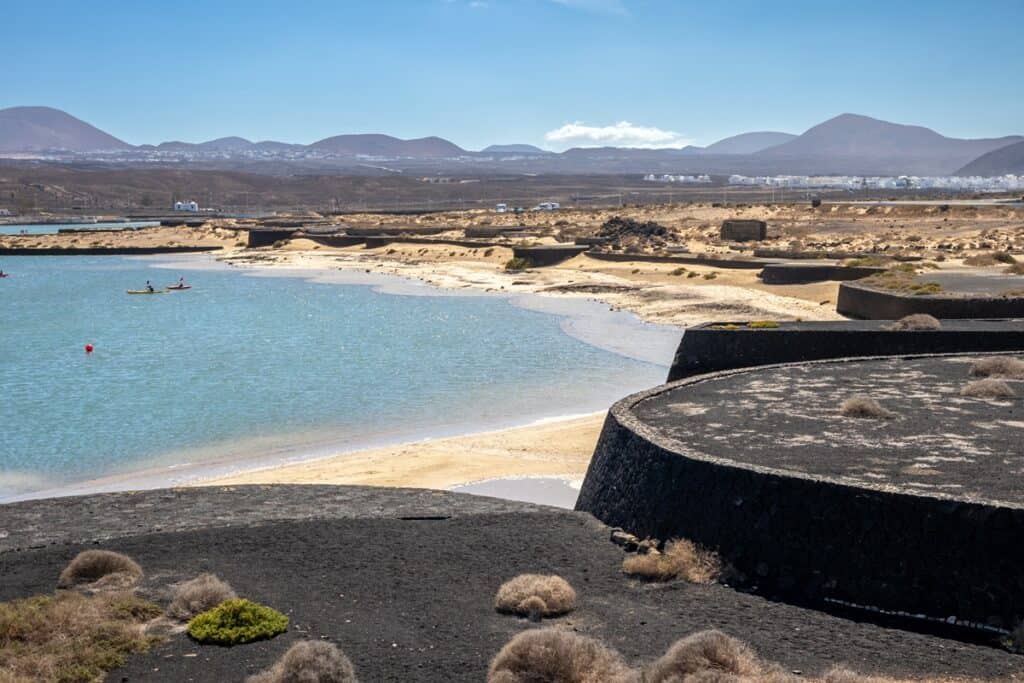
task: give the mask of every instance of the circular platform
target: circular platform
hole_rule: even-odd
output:
[[[795,473],[832,478],[852,485],[900,488],[917,493],[943,493],[967,499],[985,499],[1024,503],[1024,404],[1020,400],[995,402],[960,396],[960,390],[967,382],[973,355],[944,358],[890,358],[858,362],[787,365],[734,374],[661,392],[633,406],[634,415],[666,438],[707,455]],[[868,395],[897,415],[891,419],[861,419],[841,416],[840,404],[855,395]],[[1024,382],[1013,382],[1020,392],[1024,396]]]
[[[637,534],[660,538],[687,537],[718,550],[744,574],[745,581],[771,593],[811,602],[834,601],[981,626],[1011,629],[1024,618],[1024,503],[1024,400],[990,401],[960,396],[976,354],[821,361],[720,372],[694,377],[626,398],[612,408],[576,507]],[[892,419],[850,418],[839,414],[843,399],[868,394],[896,414]],[[1024,396],[1024,382],[1017,382],[1018,393]]]

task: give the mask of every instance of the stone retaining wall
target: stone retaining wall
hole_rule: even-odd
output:
[[[863,319],[897,319],[911,314],[920,313],[928,314],[938,318],[956,319],[977,318],[1024,318],[1024,296],[1007,297],[951,296],[932,295],[918,296],[892,291],[879,290],[852,283],[841,283],[839,291],[836,309],[840,314]]]
[[[850,485],[842,481],[742,463],[742,451],[729,460],[702,455],[698,439],[684,444],[667,440],[654,427],[639,420],[632,410],[637,404],[660,393],[715,379],[716,374],[695,377],[629,397],[612,406],[575,508],[637,535],[663,539],[685,537],[719,552],[742,575],[737,582],[784,599],[813,604],[830,600],[1007,629],[1013,629],[1024,617],[1024,510],[1013,504],[915,494],[882,484],[875,488]]]
[[[686,329],[667,377],[670,382],[705,373],[763,365],[835,358],[936,353],[994,352],[1024,350],[1024,320],[977,320],[973,321],[942,321],[943,328],[936,331],[894,331],[886,329],[890,323],[867,321],[829,322],[782,322],[776,329],[750,329],[739,323],[734,330],[720,324],[706,324]]]

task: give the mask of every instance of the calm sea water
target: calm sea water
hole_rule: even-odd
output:
[[[195,286],[189,291],[147,296],[126,295],[125,289],[141,287],[148,278],[158,286],[174,282],[180,273],[153,267],[153,261],[115,257],[10,257],[0,263],[12,276],[0,281],[0,497],[147,468],[231,457],[245,458],[288,449],[342,448],[402,437],[437,435],[524,423],[541,417],[599,411],[621,396],[663,381],[665,368],[601,350],[563,333],[559,316],[520,308],[498,297],[402,296],[378,293],[368,287],[318,283],[294,277],[249,277],[238,272],[214,270],[181,273]],[[83,352],[86,342],[96,346],[93,355]]]
[[[61,229],[69,228],[76,229],[120,229],[158,226],[160,221],[137,221],[135,222],[95,223],[83,224],[32,224],[0,225],[0,234],[19,234],[23,231],[27,234],[55,234]]]

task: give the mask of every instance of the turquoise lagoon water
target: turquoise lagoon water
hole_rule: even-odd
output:
[[[134,222],[107,222],[76,224],[0,224],[0,234],[9,234],[14,235],[19,234],[23,231],[27,234],[55,234],[61,229],[91,229],[95,230],[106,229],[120,229],[144,227],[151,227],[160,225],[159,221],[136,221]]]
[[[267,456],[323,454],[358,446],[520,424],[540,418],[602,410],[619,397],[664,381],[665,367],[612,353],[564,334],[562,317],[517,306],[503,297],[407,296],[379,293],[370,287],[316,282],[298,277],[253,277],[228,269],[181,271],[158,268],[153,260],[115,257],[10,257],[0,263],[13,276],[0,280],[0,498],[126,473],[228,459],[246,462]],[[144,296],[125,294],[151,280],[158,286],[174,282],[181,273],[195,286],[190,291]],[[86,342],[96,346],[93,355],[83,352]]]

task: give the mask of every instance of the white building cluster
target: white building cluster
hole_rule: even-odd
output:
[[[200,210],[197,202],[193,200],[191,201],[175,201],[173,207],[174,211],[198,212]]]
[[[818,176],[795,175],[755,176],[731,175],[728,181],[730,185],[758,186],[813,189],[822,188],[856,190],[867,189],[939,189],[990,192],[1013,191],[1024,189],[1024,176],[1008,174],[1003,176],[988,177],[974,176]]]
[[[708,184],[712,182],[710,175],[679,175],[663,174],[661,175],[649,174],[644,177],[644,181],[667,183],[696,184]]]

